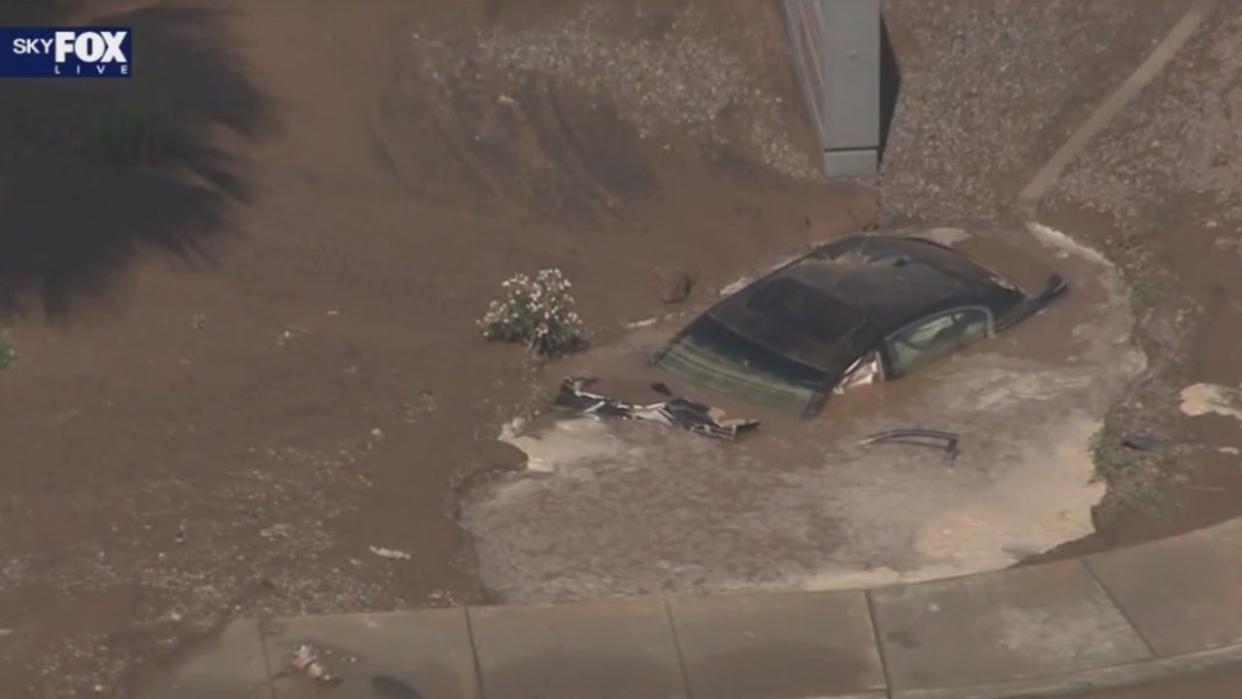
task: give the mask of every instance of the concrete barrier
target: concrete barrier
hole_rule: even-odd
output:
[[[828,176],[870,176],[877,172],[881,137],[881,41],[880,0],[784,0],[784,10],[794,66],[820,147],[824,172]]]

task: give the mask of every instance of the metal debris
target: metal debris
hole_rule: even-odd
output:
[[[870,435],[859,441],[859,445],[866,445],[890,443],[941,448],[949,455],[955,457],[959,452],[958,448],[960,437],[957,433],[935,430],[916,428],[900,428],[878,432]]]
[[[651,326],[658,322],[658,318],[653,317],[626,323],[624,323],[623,327],[628,330],[639,329]]]
[[[629,403],[583,390],[598,379],[593,378],[569,377],[564,379],[554,400],[554,406],[587,415],[651,421],[716,438],[731,440],[743,433],[758,427],[758,420],[727,418],[722,410],[675,396],[664,384],[653,384],[651,389],[668,396],[669,400],[643,405]]]

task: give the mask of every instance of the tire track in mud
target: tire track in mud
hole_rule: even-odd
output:
[[[524,208],[507,194],[506,188],[500,179],[492,175],[489,168],[474,155],[470,146],[450,125],[454,112],[446,106],[452,102],[452,94],[447,86],[440,91],[443,100],[433,99],[431,112],[438,135],[445,140],[455,161],[459,163],[471,178],[489,194],[499,201],[505,209],[515,210]]]
[[[423,92],[410,83],[388,97],[369,126],[380,162],[404,188],[435,200],[439,198],[426,184],[429,179],[409,164],[416,154],[406,153],[392,133],[393,122],[416,130],[420,121],[431,128],[446,154],[450,156],[465,187],[445,187],[449,192],[476,191],[499,208],[490,214],[498,218],[536,214],[548,216],[604,214],[628,226],[638,226],[637,221],[623,212],[625,199],[655,190],[654,177],[639,156],[631,155],[596,165],[584,142],[585,137],[600,142],[634,144],[633,130],[614,118],[603,117],[587,127],[595,131],[585,136],[565,100],[547,78],[534,78],[513,91],[517,98],[482,84],[468,81]],[[613,178],[622,184],[604,182],[600,169],[619,171]],[[457,206],[478,208],[478,201],[461,200]],[[484,134],[504,133],[505,139],[484,139]]]
[[[542,80],[544,93],[548,96],[547,101],[554,128],[551,133],[560,135],[568,156],[565,160],[571,171],[576,173],[587,183],[593,197],[604,211],[620,222],[633,226],[637,224],[622,212],[620,199],[599,180],[587,165],[589,161],[581,142],[576,135],[576,130],[566,118],[556,91],[548,88],[546,80]]]

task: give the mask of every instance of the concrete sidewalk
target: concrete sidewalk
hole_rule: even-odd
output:
[[[257,699],[317,697],[396,699],[560,699],[959,698],[1052,696],[1064,692],[1147,681],[1242,659],[1242,523],[1241,519],[1179,537],[1073,560],[938,581],[863,591],[764,593],[697,597],[607,599],[583,604],[466,608],[235,622],[216,641],[143,696],[147,699]],[[320,649],[323,668],[341,678],[330,687],[288,668],[293,651],[302,642]]]

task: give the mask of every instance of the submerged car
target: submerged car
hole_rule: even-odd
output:
[[[651,363],[695,388],[811,417],[819,413],[830,396],[861,384],[900,378],[971,343],[993,335],[1036,313],[1067,290],[1066,281],[1024,252],[988,237],[975,236],[960,228],[936,228],[898,234],[850,236],[827,243],[779,267],[718,302],[678,332]],[[558,404],[581,411],[662,421],[721,437],[755,425],[754,421],[716,421],[706,395],[645,404],[626,403],[584,391],[588,381],[574,377],[565,381]],[[663,383],[652,387],[671,396]]]
[[[836,240],[782,266],[716,304],[684,328],[655,359],[653,364],[699,386],[778,408],[794,409],[809,417],[821,410],[830,395],[861,383],[899,378],[972,342],[998,333],[1035,313],[1067,290],[1066,283],[1022,252],[952,227],[899,235],[859,235]],[[999,270],[1014,270],[1013,279]],[[1042,277],[1039,288],[1027,287]]]

